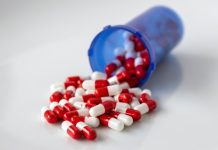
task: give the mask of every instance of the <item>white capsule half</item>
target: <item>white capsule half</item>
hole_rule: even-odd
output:
[[[83,98],[81,96],[79,97],[73,97],[69,99],[69,101],[72,105],[73,104],[76,102],[83,102]]]
[[[113,118],[111,118],[108,122],[108,127],[109,127],[117,131],[122,131],[124,128],[124,123],[117,119]]]
[[[134,43],[133,42],[129,40],[125,40],[124,44],[124,48],[127,52],[134,51]]]
[[[92,73],[91,78],[93,80],[106,80],[107,79],[107,75],[106,74],[101,72],[96,71]]]
[[[134,107],[134,109],[139,111],[141,114],[142,115],[148,112],[149,110],[149,108],[146,103],[141,103],[141,104]]]
[[[103,105],[101,104],[99,104],[95,106],[91,108],[90,108],[89,112],[90,116],[95,117],[99,116],[105,113],[105,109]]]
[[[95,117],[85,117],[85,123],[91,127],[98,127],[100,123],[99,119]]]
[[[122,90],[120,86],[118,85],[112,85],[107,87],[108,89],[109,96],[113,96],[118,94],[121,93]]]
[[[61,127],[64,131],[66,133],[68,129],[72,124],[71,122],[67,121],[63,121],[61,125]]]
[[[85,89],[81,88],[77,88],[75,92],[75,97],[78,97],[84,95],[85,91]]]
[[[84,82],[83,80],[82,86],[84,89],[89,90],[95,90],[95,80],[85,80]]]
[[[115,106],[114,110],[118,112],[121,110],[125,109],[130,108],[130,105],[126,103],[120,102],[116,102],[116,106]]]
[[[123,125],[130,126],[133,124],[133,120],[132,117],[125,114],[119,114],[117,118],[119,120],[123,122],[125,124]]]

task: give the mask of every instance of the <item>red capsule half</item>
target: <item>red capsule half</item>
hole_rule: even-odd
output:
[[[48,107],[44,106],[43,108],[42,106],[41,112],[44,117],[45,118],[47,122],[52,124],[57,122],[58,120],[58,119],[54,112],[49,109]]]
[[[50,102],[58,102],[63,98],[63,94],[59,91],[57,91],[53,93],[50,97]]]

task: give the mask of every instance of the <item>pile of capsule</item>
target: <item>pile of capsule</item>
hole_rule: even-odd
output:
[[[140,120],[141,116],[152,111],[156,108],[156,102],[151,97],[151,91],[147,89],[142,90],[137,86],[141,78],[145,76],[147,70],[150,62],[148,53],[142,42],[136,37],[126,32],[122,35],[125,39],[124,48],[117,48],[114,50],[116,59],[105,67],[105,73],[99,72],[93,72],[90,77],[72,76],[67,77],[64,83],[59,83],[51,85],[50,90],[51,93],[50,98],[50,106],[44,106],[41,110],[44,119],[49,123],[53,124],[58,122],[62,122],[61,125],[62,129],[70,136],[75,139],[80,139],[82,136],[89,140],[94,140],[97,135],[94,129],[100,125],[108,127],[117,131],[122,131],[125,126],[131,126],[136,121]]]

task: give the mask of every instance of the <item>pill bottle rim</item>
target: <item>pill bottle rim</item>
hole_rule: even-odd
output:
[[[119,30],[123,30],[127,31],[131,33],[137,37],[142,41],[146,48],[148,52],[150,60],[150,64],[146,73],[145,77],[141,79],[138,85],[138,86],[142,87],[148,80],[151,76],[156,67],[154,51],[154,47],[153,49],[152,46],[151,46],[149,38],[142,34],[138,31],[135,28],[124,25],[117,25],[113,26],[109,25],[105,27],[104,26],[103,30],[98,33],[94,38],[91,44],[89,50],[88,48],[88,53],[89,61],[91,68],[94,71],[99,71],[104,72],[104,70],[96,70],[96,67],[94,61],[98,61],[97,59],[93,58],[93,54],[95,49],[95,45],[97,41],[98,40],[103,36],[105,32],[111,32]]]

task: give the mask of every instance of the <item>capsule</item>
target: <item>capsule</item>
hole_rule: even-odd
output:
[[[86,95],[89,94],[95,94],[95,90],[86,90],[84,94]]]
[[[94,127],[94,128],[99,126],[100,123],[98,118],[94,117],[80,116],[73,116],[72,118],[71,116],[70,122],[74,124],[77,124],[79,122],[83,122],[87,124],[88,126],[93,127]]]
[[[121,67],[120,67],[115,71],[115,75],[116,75],[126,70],[122,65]]]
[[[68,121],[63,121],[61,125],[61,126],[64,131],[65,132],[71,137],[75,139],[80,139],[82,135],[81,131],[74,125],[70,122]]]
[[[130,104],[131,108],[135,108],[136,106],[140,105],[140,103],[138,99],[139,98],[133,97],[132,102]]]
[[[85,91],[85,89],[84,89],[80,87],[81,88],[77,88],[75,92],[75,97],[78,97],[84,95]]]
[[[120,93],[122,89],[121,88],[119,85],[110,85],[112,86],[102,87],[104,88],[99,88],[95,90],[95,95],[98,97],[103,97],[112,96],[116,95]]]
[[[141,104],[142,103],[145,102],[151,99],[150,95],[148,94],[150,93],[143,92],[140,96],[139,100]]]
[[[58,102],[53,102],[51,103],[50,103],[49,107],[61,120],[63,117],[63,116],[66,112],[59,104]]]
[[[134,109],[139,111],[142,115],[146,113],[151,112],[155,109],[157,105],[155,101],[153,100],[149,100],[147,101],[143,103],[142,103],[134,108]]]
[[[115,111],[120,111],[124,109],[130,108],[130,105],[126,103],[120,102],[113,102],[113,106]]]
[[[104,115],[106,114],[102,115],[99,117],[101,124],[117,131],[122,131],[124,128],[124,123],[121,121],[117,119],[116,119],[113,117],[109,115]]]
[[[109,82],[106,80],[85,80],[82,85],[83,88],[86,89],[90,90],[94,90],[98,88],[109,86]]]
[[[66,120],[70,121],[71,117],[76,116],[85,116],[89,115],[89,110],[87,109],[78,109],[80,110],[69,111],[71,112],[66,112],[63,117],[64,120]]]
[[[81,76],[75,75],[77,76],[71,76],[67,77],[66,81],[73,81],[77,82],[79,80],[87,80],[91,78],[88,76]]]
[[[138,66],[136,66],[135,69],[135,73],[137,78],[142,78],[146,75],[146,71],[144,67],[140,65]]]
[[[95,106],[90,109],[89,112],[90,116],[95,117],[99,116],[103,114],[111,112],[113,108],[113,102],[111,101],[104,101],[106,102],[102,102],[102,103]]]
[[[64,93],[63,98],[67,100],[68,100],[73,97],[74,97],[74,92],[70,90],[66,90]]]
[[[143,61],[141,57],[137,57],[134,62],[134,65],[135,67],[140,66],[144,66]]]
[[[75,86],[69,86],[65,89],[68,91],[73,91],[75,94],[76,88]]]
[[[63,96],[62,92],[58,91],[54,92],[50,97],[50,102],[59,102],[63,97]]]
[[[125,67],[127,70],[131,70],[135,68],[134,62],[135,64],[136,53],[134,52],[128,52],[128,54],[127,52],[125,56],[126,60],[125,63]]]
[[[105,71],[107,75],[111,75],[113,72],[117,70],[117,68],[121,66],[121,62],[118,60],[114,60],[113,62],[109,64],[105,67]]]
[[[87,102],[87,103],[92,104],[98,105],[99,104],[106,101],[113,101],[115,100],[111,97],[98,97],[96,98],[90,98]]]
[[[109,78],[108,81],[110,85],[115,84],[119,84],[129,80],[130,79],[130,75],[128,71],[124,71],[120,72],[120,73]]]
[[[70,103],[68,101],[64,99],[62,99],[59,103],[59,104],[64,110],[68,112],[71,111],[72,111],[77,109]]]
[[[82,109],[86,108],[89,109],[95,106],[94,104],[91,104],[83,102],[75,102],[73,105],[78,109]]]
[[[145,51],[141,52],[140,57],[142,58],[144,66],[146,67],[144,68],[148,68],[150,64],[150,60],[149,55],[146,49]]]
[[[90,98],[94,98],[96,96],[93,94],[85,94],[85,95],[77,97],[73,97],[69,99],[69,101],[72,105],[73,104],[76,102],[87,102]]]
[[[82,131],[82,132],[86,139],[90,140],[94,140],[96,137],[97,136],[95,130],[93,129],[83,122],[78,122],[76,125],[77,128],[81,131]]]
[[[106,80],[107,79],[107,75],[106,74],[101,72],[96,71],[92,73],[91,78],[93,80]]]
[[[115,101],[119,102],[130,103],[132,102],[133,96],[131,94],[127,93],[123,93],[119,94],[114,97]]]
[[[77,82],[78,81],[65,81],[64,84],[66,90],[69,86],[71,86],[78,87]]]
[[[139,97],[142,91],[140,88],[131,88],[127,89],[123,89],[121,93],[133,93],[135,96]]]
[[[113,110],[110,114],[110,115],[119,120],[123,122],[125,124],[123,125],[130,126],[133,124],[133,121],[132,117],[125,114],[122,114],[118,112],[114,111]]]
[[[43,108],[42,106],[41,113],[47,122],[52,124],[57,122],[58,120],[58,119],[55,113],[48,108],[49,107],[44,106]]]
[[[137,110],[136,110],[129,108],[124,108],[119,110],[118,111],[118,112],[123,113],[132,117],[133,119],[133,121],[137,121],[141,119],[141,113]]]

